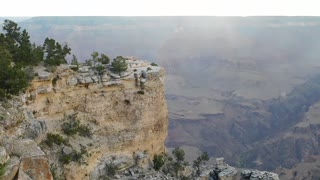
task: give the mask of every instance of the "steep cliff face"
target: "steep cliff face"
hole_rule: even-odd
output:
[[[47,129],[46,133],[53,133],[60,134],[69,139],[72,149],[78,150],[85,146],[88,155],[85,159],[86,165],[74,163],[68,165],[64,165],[64,175],[69,179],[81,179],[90,174],[104,160],[106,156],[115,155],[124,155],[134,158],[134,155],[142,152],[150,157],[155,154],[159,154],[165,151],[164,141],[167,135],[167,129],[168,115],[164,92],[164,70],[159,67],[154,67],[152,71],[147,71],[147,77],[142,91],[141,86],[137,85],[132,73],[121,79],[111,79],[107,74],[98,76],[90,72],[75,72],[69,68],[61,66],[57,69],[55,73],[46,73],[40,70],[38,72],[38,77],[32,81],[30,86],[25,95],[25,100],[26,108],[31,111],[35,119],[45,122]],[[62,124],[70,122],[70,116],[91,129],[92,136],[88,137],[82,137],[78,135],[66,136],[62,130]],[[57,155],[51,148],[43,148],[47,153],[49,161],[53,163],[57,161]],[[45,140],[45,132],[36,138],[37,143]]]

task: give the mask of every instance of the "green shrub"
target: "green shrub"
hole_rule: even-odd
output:
[[[80,125],[78,129],[78,132],[80,136],[87,137],[91,137],[92,135],[92,129],[87,125],[88,126],[84,125]]]
[[[176,177],[178,174],[178,172],[182,170],[183,168],[182,164],[179,162],[175,162],[172,164],[172,168],[175,173]]]
[[[80,124],[79,120],[73,120],[65,122],[61,125],[61,126],[64,133],[68,135],[74,135],[78,133],[80,136],[87,137],[91,137],[92,135],[92,130],[88,125],[84,125]]]
[[[104,70],[105,70],[105,66],[101,65],[97,65],[95,68],[98,74],[98,75],[102,75]]]
[[[32,66],[27,66],[24,68],[25,76],[26,74],[26,79],[28,82],[32,80],[34,77],[36,73],[34,71]]]
[[[147,67],[147,71],[152,70],[152,68],[151,67]]]
[[[185,154],[184,150],[179,147],[175,148],[172,152],[172,153],[176,159],[176,161],[180,162],[184,161]]]
[[[3,59],[1,56],[5,56],[1,53],[1,48],[0,50],[0,99],[9,98],[13,95],[16,95],[21,91],[25,89],[28,85],[28,79],[23,69],[17,66],[12,66],[10,60]]]
[[[52,81],[52,85],[55,86],[56,86],[58,80],[60,79],[59,76],[57,76],[53,78]]]
[[[60,160],[61,163],[65,164],[69,164],[71,162],[71,158],[72,158],[71,154],[69,155],[61,155],[59,160]]]
[[[152,66],[158,66],[156,63],[152,62],[151,65]]]
[[[78,152],[74,150],[69,154],[68,155],[61,153],[61,155],[59,159],[61,163],[65,164],[69,164],[72,160],[72,162],[76,162],[81,163],[84,157],[84,155],[87,155],[87,151],[85,147],[81,146],[81,150],[82,151]]]
[[[164,165],[165,161],[165,159],[163,155],[154,155],[153,164],[154,169],[157,171],[159,171],[162,166]]]
[[[204,163],[204,161],[208,161],[209,159],[208,153],[207,152],[203,152],[196,160],[194,160],[193,164],[193,168],[195,168],[196,172],[195,174],[198,176],[200,176],[201,172],[200,169],[200,165]]]
[[[144,91],[142,90],[140,90],[136,93],[144,95]]]
[[[58,145],[63,145],[61,144],[68,145],[69,145],[69,141],[68,140],[63,138],[61,135],[57,134],[48,133],[47,135],[47,139],[44,142],[50,147],[52,147],[53,143],[57,144]]]
[[[78,131],[79,125],[80,127],[80,122],[77,120],[70,120],[72,121],[65,122],[61,125],[63,132],[68,135],[73,135],[77,133]]]
[[[53,179],[58,179],[57,168],[57,166],[52,163],[50,165],[50,171],[52,175]]]
[[[0,164],[0,178],[3,174],[4,175],[6,168],[6,163],[2,164]]]
[[[105,168],[106,172],[107,175],[112,177],[113,176],[117,173],[116,172],[115,167],[111,164],[106,164]]]

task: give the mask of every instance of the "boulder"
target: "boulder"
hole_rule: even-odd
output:
[[[38,76],[39,80],[44,80],[42,81],[49,80],[50,80],[50,73],[43,71],[39,72],[38,71]]]
[[[21,180],[34,180],[24,172],[23,171],[19,171],[18,179]]]
[[[277,174],[275,173],[265,171],[251,170],[242,170],[241,172],[241,176],[243,179],[258,180],[279,180],[279,178]]]
[[[106,82],[110,80],[111,79],[110,76],[109,77],[107,73],[104,73],[101,78],[102,82]]]
[[[74,150],[70,147],[67,146],[63,147],[62,151],[64,155],[70,155],[73,151]]]
[[[145,169],[151,166],[151,162],[148,160],[150,159],[149,155],[144,153],[140,151],[136,152],[135,153],[135,157],[136,165],[141,168]]]
[[[38,156],[42,156],[46,154],[37,146],[37,145],[33,140],[29,139],[22,139],[18,140],[14,140],[11,142],[9,142],[9,148],[10,152],[8,153],[16,155],[20,157]]]
[[[228,165],[229,164],[224,163],[224,159],[220,158],[220,159],[215,162],[217,162],[215,166],[213,167],[213,171],[209,173],[209,178],[216,180],[232,180],[237,176],[237,172],[236,168],[233,167]]]
[[[67,83],[69,86],[73,86],[78,84],[78,79],[74,77],[70,77],[67,81]]]
[[[118,155],[116,156],[108,155],[106,156],[100,160],[100,163],[95,167],[93,171],[91,171],[90,178],[88,179],[99,179],[99,177],[104,176],[108,176],[107,173],[107,168],[108,166],[114,169],[115,171],[120,172],[130,168],[130,167],[134,166],[134,160],[131,158],[125,155]]]
[[[90,66],[83,66],[79,67],[79,70],[77,70],[81,73],[84,73],[89,72]]]
[[[141,77],[145,79],[147,78],[147,74],[146,71],[143,70],[141,73]]]
[[[222,157],[218,158],[216,158],[216,164],[219,165],[224,165],[225,163],[224,162],[224,158]]]
[[[237,172],[237,171],[234,167],[228,166],[227,165],[225,169],[224,169],[218,174],[219,178],[223,179],[227,179],[227,177],[231,177],[236,176]]]
[[[251,170],[242,170],[241,173],[241,177],[245,179],[250,179],[252,172]]]
[[[134,164],[133,159],[128,157],[128,156],[123,155],[121,156],[117,156],[111,163],[114,167],[116,171],[121,171],[125,169],[129,169],[128,168],[133,166]]]
[[[5,148],[0,146],[0,165],[6,163],[8,161],[9,157],[9,155],[7,153]]]
[[[89,73],[82,73],[76,76],[78,82],[82,84],[87,83],[93,83],[94,81],[91,77]]]
[[[271,172],[261,171],[254,170],[253,172],[252,170],[252,173],[250,177],[250,180],[279,180],[279,178],[277,174]]]
[[[27,127],[26,131],[27,137],[29,137],[34,139],[40,135],[40,134],[44,134],[47,130],[46,122],[45,121],[37,120],[33,119]]]
[[[18,178],[19,179],[23,179],[23,177],[29,177],[33,180],[53,180],[52,173],[51,175],[50,167],[46,158],[44,157],[46,156],[34,156],[32,157],[28,157],[22,158],[19,169]]]
[[[92,81],[95,82],[99,82],[100,77],[99,77],[95,75],[91,76]]]
[[[6,163],[5,169],[5,173],[0,178],[1,179],[6,180],[10,180],[14,179],[14,178],[17,174],[19,169],[20,159],[18,157],[14,156],[12,156]]]

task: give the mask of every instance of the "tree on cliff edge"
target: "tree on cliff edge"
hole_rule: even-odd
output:
[[[50,65],[57,66],[61,64],[65,64],[67,63],[66,59],[66,55],[71,54],[71,48],[69,48],[67,44],[61,44],[57,42],[53,39],[46,38],[44,42],[43,47],[45,53],[45,57],[44,61],[46,65]]]
[[[125,58],[121,57],[123,56],[118,56],[113,60],[112,65],[112,70],[117,73],[119,73],[119,76],[121,76],[121,73],[127,70],[128,66],[127,62],[126,62]]]
[[[0,99],[7,98],[5,97],[10,97],[11,95],[15,95],[28,86],[26,75],[23,69],[18,66],[13,66],[12,56],[11,55],[8,50],[4,49],[0,44]]]

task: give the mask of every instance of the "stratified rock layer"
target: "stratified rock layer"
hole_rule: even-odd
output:
[[[33,114],[35,119],[41,119],[46,128],[46,133],[61,133],[61,124],[66,121],[65,117],[72,114],[76,115],[76,119],[90,128],[93,134],[91,138],[85,138],[78,136],[74,136],[70,139],[73,149],[79,149],[80,146],[85,146],[90,154],[86,159],[87,165],[81,166],[76,164],[66,165],[65,170],[65,175],[71,179],[80,179],[94,170],[98,165],[104,155],[123,154],[133,157],[134,152],[146,152],[151,158],[155,154],[159,154],[165,151],[164,141],[167,135],[167,126],[168,116],[164,93],[164,70],[158,66],[156,71],[151,71],[147,73],[148,76],[142,92],[141,86],[137,86],[133,74],[119,80],[113,80],[106,81],[107,73],[103,74],[101,78],[93,73],[83,72],[75,72],[66,67],[59,67],[55,73],[48,74],[45,78],[42,76],[33,80],[25,96],[25,103]],[[45,138],[45,134],[37,128],[34,135],[39,136],[37,141],[39,142]]]

